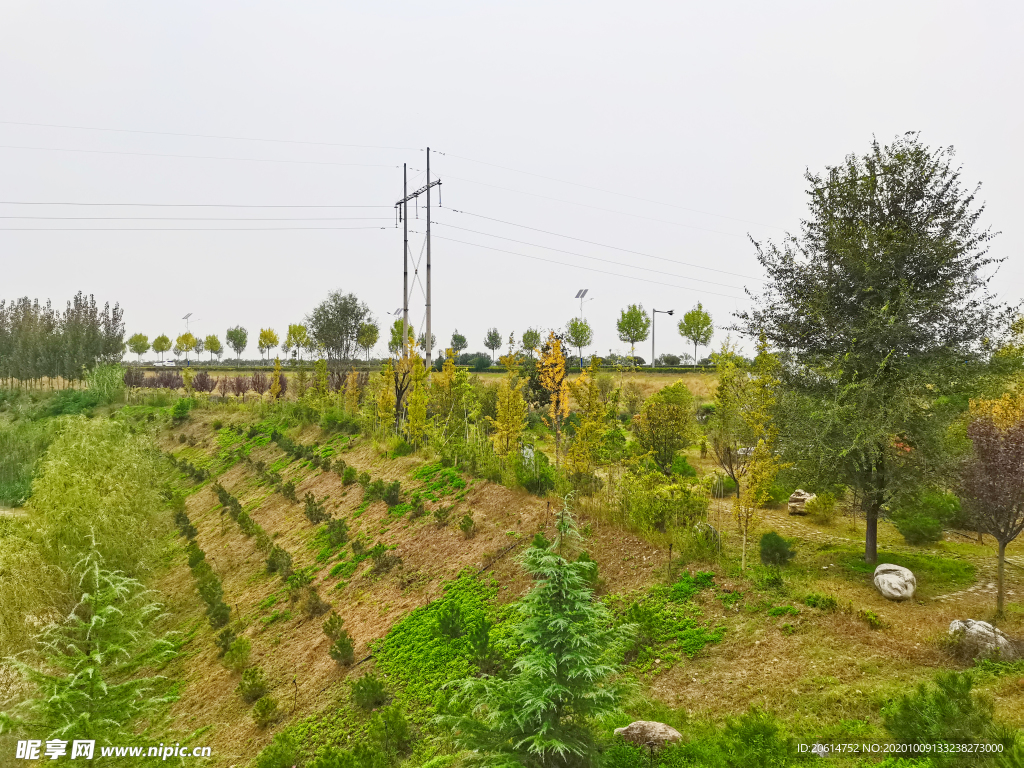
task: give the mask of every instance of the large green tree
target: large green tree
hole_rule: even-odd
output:
[[[864,156],[852,155],[821,173],[806,173],[810,211],[798,234],[779,243],[757,244],[758,257],[768,276],[767,286],[751,310],[738,314],[741,328],[752,338],[762,333],[783,358],[783,393],[779,404],[780,446],[797,468],[817,477],[820,483],[851,487],[867,518],[865,560],[877,561],[877,520],[892,500],[915,484],[940,476],[945,458],[945,426],[954,415],[954,394],[963,394],[982,358],[984,343],[1009,321],[1009,310],[995,302],[988,289],[996,261],[986,250],[993,233],[979,225],[983,208],[963,185],[950,148],[936,150],[923,145],[916,134],[907,134],[884,147],[875,141]]]
[[[236,360],[240,359],[240,356],[247,346],[248,338],[248,330],[241,326],[236,326],[226,330],[226,337],[228,344],[236,354]]]
[[[352,359],[358,347],[358,333],[361,325],[371,317],[369,307],[352,293],[344,294],[340,291],[332,291],[305,319],[305,324],[314,340],[325,350],[329,361],[339,361]]]
[[[491,351],[492,363],[493,365],[493,358],[496,350],[500,348],[502,344],[502,338],[498,329],[492,327],[487,332],[485,338],[485,346]]]
[[[360,324],[357,334],[357,344],[364,352],[368,361],[370,352],[379,340],[379,325],[375,320],[369,319]]]
[[[453,332],[451,339],[451,348],[457,358],[461,353],[462,351],[466,349],[468,345],[468,341],[465,336],[460,334],[457,330]]]
[[[135,333],[127,341],[128,347],[132,353],[135,353],[138,357],[139,362],[141,362],[141,355],[146,353],[150,348],[148,337],[144,334],[140,333]]]
[[[694,364],[698,362],[697,351],[698,345],[703,346],[710,344],[714,331],[713,321],[709,313],[703,309],[702,305],[699,301],[694,308],[684,314],[678,325],[679,334],[694,345]]]
[[[619,341],[630,344],[630,356],[635,365],[635,344],[646,340],[649,335],[651,323],[650,317],[641,304],[632,304],[620,312],[620,317],[616,324]]]
[[[528,357],[533,358],[536,351],[540,346],[541,342],[541,334],[539,330],[531,327],[526,330],[522,335],[521,344],[524,351]]]
[[[154,351],[160,355],[162,360],[166,352],[171,350],[172,344],[168,336],[164,334],[161,334],[154,339],[152,347]]]
[[[415,347],[416,339],[414,327],[411,324],[406,326],[408,342],[403,344],[402,337],[403,321],[400,319],[394,321],[391,329],[388,347],[390,354],[394,356],[399,356],[404,354],[404,350],[410,341]]]
[[[581,368],[583,367],[583,362],[582,349],[590,345],[592,341],[592,329],[589,323],[583,318],[573,318],[568,321],[566,328],[566,340],[569,346],[577,349]]]
[[[220,356],[223,352],[223,348],[218,336],[211,334],[205,337],[204,343],[206,351],[210,353],[211,357],[211,362],[214,355]]]

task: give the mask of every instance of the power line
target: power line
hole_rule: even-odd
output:
[[[601,211],[634,218],[666,224],[674,226],[736,237],[745,237],[745,234],[733,233],[651,217],[616,210],[602,207],[524,191],[500,186],[449,175],[448,178],[462,181],[469,183],[538,198]]]
[[[763,279],[728,271],[668,258],[631,250],[598,242],[541,229],[457,209],[447,209],[454,212],[529,230],[602,247],[622,252],[654,259],[739,277],[764,282]]]
[[[528,242],[500,236],[443,223],[444,222],[433,222],[439,224],[464,231],[505,240],[512,242],[545,249],[611,264],[675,277],[679,277],[713,285],[730,288],[736,288],[736,286],[691,277],[685,278],[684,276],[659,270],[626,264],[622,262],[559,249]]]
[[[25,201],[0,201],[0,205],[67,206],[124,207],[181,207],[244,208],[381,208],[392,209],[393,205],[329,205],[313,204],[309,205],[247,204],[178,204],[156,203],[124,203],[78,202],[47,202]]]
[[[521,257],[593,272],[669,287],[677,288],[683,290],[692,291],[692,288],[665,283],[659,280],[654,280],[592,268],[520,253],[507,250],[436,235],[434,236],[448,241],[469,245],[475,247]],[[741,297],[708,291],[702,293],[738,300],[747,301],[749,297]]]
[[[44,231],[53,232],[108,231],[149,232],[182,232],[191,231],[214,232],[237,231],[286,231],[357,230],[383,230],[390,229],[390,227],[376,227],[369,226],[365,227],[229,227],[207,228],[153,228],[149,227],[119,228],[96,227],[92,228],[58,228],[36,227],[0,227],[0,231]]]
[[[200,159],[295,164],[340,166],[351,167],[369,167],[392,168],[397,166],[385,164],[344,163],[321,161],[282,160],[257,158],[211,156],[116,151],[108,150],[93,150],[28,146],[18,145],[0,145],[0,148],[58,152],[131,156],[158,157],[180,159]]]
[[[391,217],[294,217],[282,218],[260,217],[127,217],[105,216],[83,217],[47,216],[10,216],[0,215],[0,220],[14,219],[21,220],[55,220],[100,221],[114,220],[125,221],[283,221],[342,221],[391,220]]]
[[[437,152],[439,154],[479,164],[511,171],[517,173],[573,186],[640,201],[669,207],[724,219],[760,226],[784,230],[784,228],[743,219],[665,202],[661,200],[650,199],[627,194],[535,173],[521,170],[502,165],[487,162],[445,152]]]
[[[207,138],[272,143],[296,144],[300,145],[382,149],[390,149],[420,151],[420,148],[404,147],[381,145],[368,145],[305,141],[219,135],[156,131],[136,130],[114,128],[62,125],[12,121],[0,121],[0,124],[39,127],[45,127],[102,132],[111,132],[198,138]]]

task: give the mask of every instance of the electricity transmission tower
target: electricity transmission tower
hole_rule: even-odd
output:
[[[408,237],[408,201],[417,199],[422,194],[426,194],[426,269],[425,302],[425,325],[424,340],[426,369],[430,369],[432,348],[431,341],[431,200],[430,189],[437,185],[440,204],[440,179],[430,181],[430,147],[426,151],[426,184],[412,193],[408,193],[406,164],[403,164],[403,198],[395,204],[403,225],[403,323],[402,338],[403,354],[407,355],[409,289],[408,291],[408,260],[409,256]]]

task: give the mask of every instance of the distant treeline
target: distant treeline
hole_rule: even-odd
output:
[[[124,326],[121,306],[104,304],[101,310],[94,297],[78,292],[63,311],[54,308],[49,301],[44,304],[26,297],[12,301],[0,300],[0,381],[7,385],[31,383],[38,384],[45,380],[71,382],[83,380],[87,372],[100,363],[121,361],[124,351]]]

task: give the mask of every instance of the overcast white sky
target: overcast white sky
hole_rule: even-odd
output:
[[[490,325],[503,332],[559,327],[579,311],[576,290],[588,287],[596,352],[627,351],[614,332],[618,311],[631,302],[678,312],[658,319],[658,353],[687,351],[673,324],[699,300],[722,327],[762,276],[747,237],[774,238],[795,227],[805,210],[803,173],[914,129],[931,145],[954,145],[968,182],[982,182],[988,224],[1001,232],[992,250],[1007,259],[995,282],[1000,295],[1016,301],[1022,297],[1022,99],[1024,8],[1020,3],[882,2],[667,3],[637,2],[287,2],[64,3],[5,0],[0,12],[0,297],[48,297],[61,306],[77,289],[123,305],[129,332],[180,334],[191,311],[193,332],[219,334],[235,323],[249,328],[251,357],[260,326],[284,331],[333,289],[356,292],[386,325],[401,301],[401,229],[395,229],[392,205],[401,195],[401,163],[410,164],[410,187],[422,184],[426,145],[444,186],[433,248],[433,329],[443,347],[456,327],[479,350]],[[17,205],[11,202],[210,204],[246,206],[381,206],[362,208],[207,208]],[[307,143],[171,136],[144,132],[199,134]],[[424,302],[417,285],[410,307],[419,328]],[[131,130],[135,133],[21,125],[15,122]],[[13,217],[151,217],[138,221]],[[257,221],[185,221],[181,218],[262,219]],[[412,234],[411,249],[418,258],[423,235]]]

